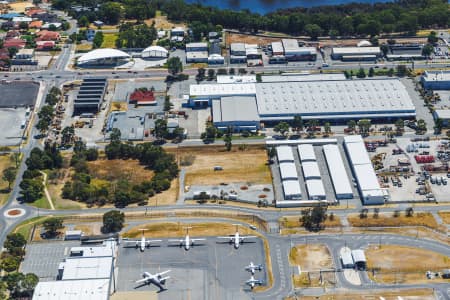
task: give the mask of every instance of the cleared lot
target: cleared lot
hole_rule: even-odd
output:
[[[192,165],[186,167],[186,175],[185,184],[190,185],[194,184],[199,185],[217,185],[221,183],[244,182],[266,184],[272,183],[271,175],[267,164],[267,156],[266,151],[262,148],[252,148],[242,151],[238,150],[236,145],[232,150],[228,152],[222,147],[209,147],[199,152],[197,148],[187,148],[179,151],[179,157],[181,161],[185,156],[190,156],[194,157]],[[224,170],[218,171],[214,171],[214,166],[220,166]]]
[[[431,289],[418,289],[416,290],[412,290],[394,291],[373,293],[359,294],[361,293],[333,294],[328,294],[321,296],[302,296],[302,299],[307,300],[327,300],[331,299],[336,300],[346,300],[350,299],[355,300],[380,299],[381,296],[386,300],[398,300],[400,295],[404,300],[435,300],[434,293]],[[292,300],[296,298],[289,298],[286,300]]]
[[[373,277],[376,281],[386,283],[410,283],[430,282],[425,273],[428,271],[437,272],[450,267],[450,260],[447,256],[427,250],[403,246],[391,245],[385,245],[381,246],[375,245],[370,245],[365,251],[367,259],[367,265],[369,269],[376,269],[375,274]],[[444,279],[433,279],[433,281],[440,281],[447,282]]]

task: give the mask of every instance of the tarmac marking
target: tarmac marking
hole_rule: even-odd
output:
[[[286,284],[285,282],[286,280],[285,275],[284,268],[280,246],[277,243],[276,248],[276,252],[277,262],[279,266],[280,280],[280,284],[281,288],[285,288]]]

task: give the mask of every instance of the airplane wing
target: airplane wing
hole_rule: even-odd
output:
[[[161,276],[170,272],[172,271],[170,270],[166,270],[168,271],[164,271],[160,273],[155,274],[155,276],[158,276],[156,277]]]
[[[182,239],[169,239],[168,242],[171,243],[182,243],[186,240]]]
[[[145,283],[150,279],[146,278],[141,279],[134,282],[138,284],[142,283]]]
[[[247,235],[249,236],[240,236],[240,239],[245,239],[256,238],[258,237],[251,235]]]
[[[138,242],[140,242],[140,240],[122,240],[122,243],[128,244],[132,244],[130,243],[134,244]]]
[[[228,239],[228,240],[233,238],[233,236],[219,236],[216,238],[221,239]]]
[[[163,240],[147,240],[145,241],[146,245],[153,243],[163,242],[161,241]]]
[[[190,240],[193,242],[202,241],[206,241],[206,238],[191,238]]]

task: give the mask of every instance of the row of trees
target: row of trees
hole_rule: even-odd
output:
[[[397,1],[393,3],[362,4],[354,3],[345,5],[316,7],[307,9],[301,8],[292,8],[278,11],[264,16],[246,11],[234,11],[202,6],[198,4],[187,4],[181,0],[167,0],[161,5],[161,9],[168,15],[169,19],[180,21],[186,21],[190,23],[197,22],[215,25],[219,24],[225,27],[249,31],[267,30],[297,35],[304,34],[314,39],[321,35],[340,36],[366,35],[373,36],[383,33],[402,32],[413,34],[420,28],[428,28],[433,26],[442,27],[448,26],[449,20],[447,2],[441,0]]]
[[[26,240],[22,234],[18,233],[10,233],[7,237],[4,243],[4,248],[7,250],[2,253],[0,267],[2,271],[6,273],[3,277],[0,278],[0,299],[11,299],[17,299],[25,297],[27,298],[32,296],[35,287],[40,279],[35,274],[31,273],[25,274],[17,272],[21,262],[25,254],[24,248],[26,244]]]
[[[116,41],[116,48],[143,48],[147,47],[152,44],[157,37],[157,32],[153,24],[150,26],[144,23],[142,24],[134,25],[130,23],[122,23],[119,30],[119,35]]]

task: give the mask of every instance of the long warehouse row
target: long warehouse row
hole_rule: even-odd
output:
[[[299,156],[308,196],[307,200],[326,200],[326,194],[320,170],[314,150],[313,144],[301,144],[297,146],[297,152]],[[294,157],[292,146],[278,146],[276,149],[279,166],[279,170],[283,188],[284,200],[302,200],[303,196]],[[348,199],[353,198],[353,192],[337,145],[324,145],[323,150],[334,189],[336,195],[336,199]]]

